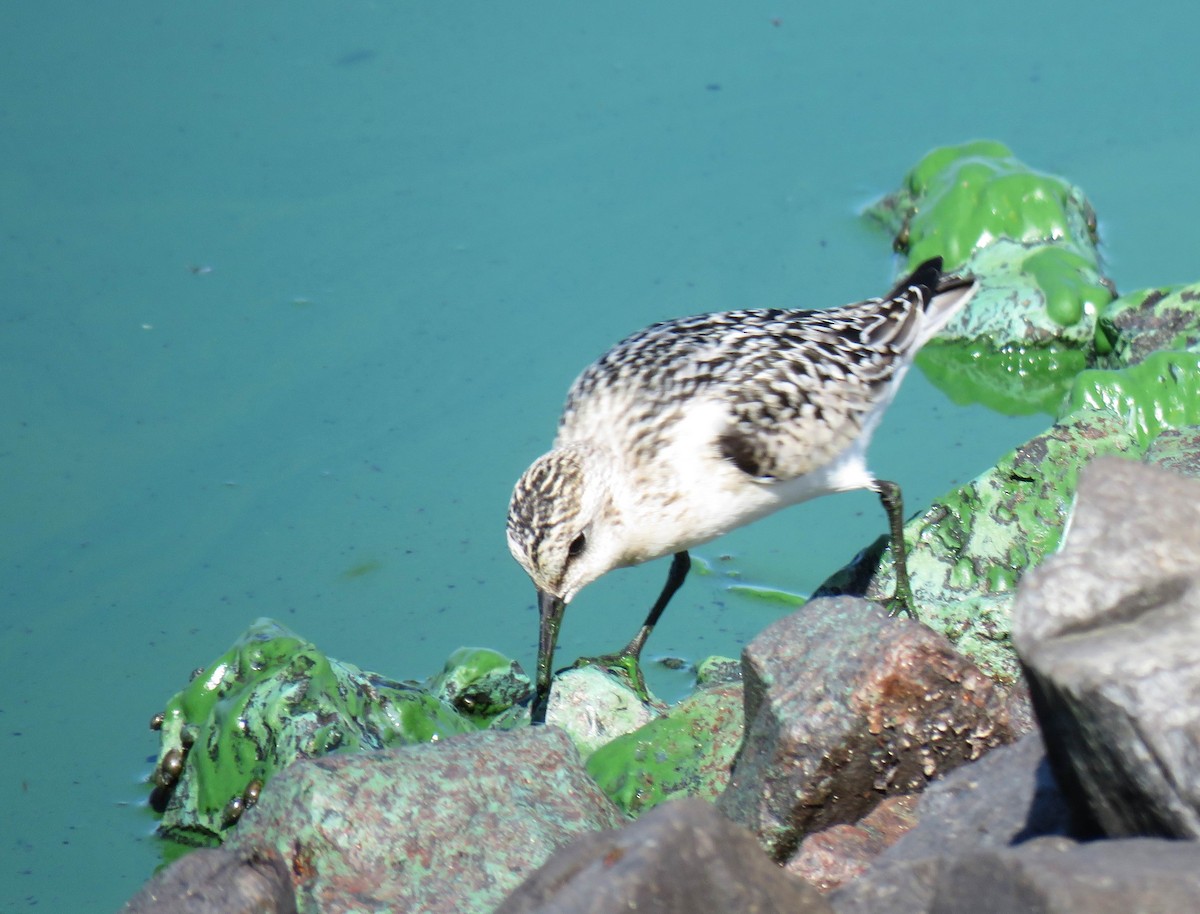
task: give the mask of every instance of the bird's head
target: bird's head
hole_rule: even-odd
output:
[[[564,608],[582,588],[623,563],[619,539],[619,518],[615,517],[611,489],[611,461],[604,452],[591,446],[575,444],[557,448],[535,461],[516,483],[508,513],[507,535],[510,552],[531,578],[538,592],[540,627],[537,683],[538,701],[544,702],[549,689],[553,653]]]

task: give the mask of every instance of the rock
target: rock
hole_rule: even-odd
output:
[[[162,814],[161,832],[185,844],[213,844],[254,803],[263,785],[295,760],[354,750],[369,750],[419,743],[456,733],[472,732],[489,721],[484,715],[469,716],[412,683],[394,681],[333,658],[278,623],[266,618],[257,620],[225,653],[194,675],[189,685],[171,698],[152,724],[159,731],[160,747],[150,805]],[[502,703],[499,699],[483,703],[492,711]]]
[[[990,140],[932,149],[905,177],[900,188],[868,209],[866,215],[894,233],[894,248],[906,254],[909,269],[932,255],[944,256],[948,269],[963,269],[979,277],[982,285],[970,307],[952,320],[942,335],[970,341],[985,339],[996,345],[1066,342],[1077,347],[1090,348],[1097,310],[1113,298],[1111,285],[1101,272],[1095,213],[1081,190],[1058,177],[1033,170],[1018,160],[1007,146]]]
[[[227,848],[236,853],[274,853],[281,856],[292,874],[300,909],[332,914],[343,912],[488,912],[555,851],[586,832],[620,826],[625,820],[584,772],[574,745],[563,731],[550,726],[506,731],[484,731],[427,744],[373,753],[338,755],[298,762],[266,786],[256,807],[247,813]]]
[[[919,799],[917,795],[900,795],[887,798],[855,825],[835,825],[806,837],[795,854],[784,865],[787,871],[802,878],[822,892],[827,892],[859,876],[868,869],[876,857],[918,822],[914,810]]]
[[[485,724],[513,708],[533,691],[531,681],[517,662],[491,649],[464,647],[454,651],[446,661],[441,672],[426,682],[424,689],[465,716]]]
[[[840,914],[903,914],[929,911],[942,876],[962,856],[1019,845],[1041,837],[1070,835],[1070,813],[1050,771],[1040,736],[1033,732],[1012,745],[997,748],[976,762],[958,768],[928,788],[920,797],[913,815],[918,823],[878,857],[866,874],[834,891],[828,898]]]
[[[581,667],[567,669],[555,675],[547,707],[546,722],[560,728],[569,734],[584,758],[602,746],[618,737],[632,732],[652,721],[665,710],[665,706],[642,701],[629,683],[613,673],[599,666],[590,664]]]
[[[918,824],[881,856],[880,863],[951,856],[975,850],[1009,846],[1037,837],[1071,835],[1070,811],[1051,773],[1040,734],[1032,732],[1013,744],[999,747],[974,763],[960,767],[932,785],[921,796],[914,814]]]
[[[1028,669],[1034,703],[1058,781],[1089,823],[1109,836],[1200,837],[1200,782],[1196,775],[1200,746],[1200,662],[1200,485],[1165,471],[1119,460],[1097,460],[1082,476],[1071,525],[1062,550],[1029,576],[1018,597],[1014,620],[1016,645]]]
[[[1074,412],[1086,409],[1106,411],[1122,419],[1136,438],[1140,450],[1144,451],[1160,433],[1167,429],[1200,425],[1200,352],[1170,351],[1151,354],[1135,364],[1119,370],[1092,369],[1081,372],[1075,379],[1062,408],[1065,412]]]
[[[1173,473],[1195,479],[1200,479],[1200,426],[1193,425],[1177,429],[1165,429],[1152,442],[1143,456],[1143,462],[1160,467]]]
[[[296,914],[297,909],[287,868],[278,854],[237,854],[224,849],[198,849],[182,857],[150,879],[122,909],[120,914]]]
[[[1008,694],[950,647],[946,640],[916,622],[890,618],[876,605],[849,598],[811,600],[803,609],[767,627],[742,653],[746,693],[746,738],[736,760],[733,779],[718,803],[723,812],[758,835],[773,859],[789,858],[805,835],[831,825],[856,822],[887,795],[920,791],[929,780],[1015,737],[1006,705]]]
[[[665,800],[687,796],[714,802],[728,784],[734,759],[741,743],[744,731],[742,683],[738,681],[718,683],[698,690],[671,708],[661,717],[630,733],[613,740],[587,758],[587,770],[605,792],[626,815],[635,817]]]
[[[1185,286],[1147,289],[1125,294],[1108,305],[1102,312],[1097,326],[1096,347],[1104,367],[1118,368],[1138,363],[1157,351],[1177,350],[1200,351],[1200,283]]]
[[[980,899],[986,899],[986,911],[992,914],[1123,914],[1130,912],[1194,912],[1200,899],[1200,844],[1138,838],[1077,845],[1063,838],[1045,838],[1011,849],[1000,849],[967,855],[949,865],[938,881],[929,914],[952,914],[980,910]],[[901,914],[900,910],[889,906],[886,914]]]
[[[707,912],[756,912],[760,914],[825,914],[833,911],[817,891],[772,863],[763,853],[753,836],[722,817],[711,805],[698,799],[665,802],[623,830],[584,836],[556,854],[497,909],[496,914],[606,914],[641,910],[658,914],[703,914]]]

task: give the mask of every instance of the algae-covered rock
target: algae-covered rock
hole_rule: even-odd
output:
[[[459,713],[454,706],[415,684],[394,681],[331,658],[278,623],[261,618],[224,654],[198,673],[187,687],[170,699],[155,723],[161,732],[159,756],[153,779],[152,805],[163,813],[160,829],[165,835],[184,843],[213,843],[256,801],[264,783],[296,759],[420,743],[478,729],[482,720]],[[478,669],[508,670],[501,681],[521,678],[502,657],[461,656],[471,673],[444,672],[446,680],[479,682]],[[495,697],[474,702],[492,712],[502,709],[503,699]]]
[[[732,765],[744,731],[743,689],[739,676],[733,681],[717,678],[668,710],[664,715],[631,732],[612,740],[594,752],[587,761],[587,770],[606,793],[626,815],[635,817],[666,800],[687,796],[715,800],[729,782]],[[719,666],[711,663],[707,668],[711,674]],[[722,663],[719,668],[725,673],[728,666]]]
[[[1163,431],[1200,424],[1200,352],[1169,351],[1155,353],[1128,368],[1117,370],[1093,369],[1080,373],[1071,389],[1064,408],[1071,412],[1089,409],[1108,412],[1120,418],[1143,450]]]
[[[271,783],[226,846],[236,854],[280,855],[292,876],[298,910],[305,912],[477,914],[494,911],[507,895],[558,850],[589,833],[623,826],[624,818],[587,775],[570,740],[558,728],[538,726],[508,731],[476,731],[428,744],[300,761]]]
[[[1200,379],[1200,353],[1160,352],[1122,370],[1087,369],[1077,376],[1061,408],[1061,418],[1047,431],[1014,450],[971,482],[936,500],[927,511],[905,525],[909,573],[921,620],[942,632],[966,655],[992,675],[1008,681],[1016,678],[1020,670],[1011,642],[1011,603],[1022,574],[1057,549],[1070,513],[1080,470],[1097,456],[1108,454],[1185,468],[1200,467]],[[895,584],[889,547],[880,558],[864,591],[872,599],[890,595]],[[853,588],[830,581],[824,592],[853,592]]]
[[[1200,283],[1183,286],[1155,288],[1126,294],[1109,304],[1100,315],[1097,327],[1095,345],[1102,367],[1123,367],[1141,362],[1152,353],[1165,350],[1200,351]]]
[[[922,355],[921,363],[935,383],[958,402],[979,401],[1007,413],[1052,412],[1076,372],[1092,361],[1097,314],[1113,299],[1116,291],[1101,267],[1094,214],[1082,191],[1060,178],[1035,171],[1017,160],[1008,148],[998,143],[983,141],[932,150],[906,177],[901,188],[869,208],[866,215],[894,233],[896,249],[905,253],[910,267],[928,257],[942,255],[948,268],[975,275],[979,288],[968,307],[954,317]]]
[[[904,179],[901,187],[869,208],[866,214],[892,232],[896,249],[907,254],[910,268],[929,258],[942,255],[948,269],[962,268],[975,253],[1002,238],[1026,245],[1061,243],[1091,258],[1098,242],[1095,213],[1081,190],[1058,177],[1033,170],[1018,160],[1007,146],[993,141],[973,141],[961,145],[941,147],[926,154]]]
[[[506,713],[531,693],[531,681],[517,662],[493,650],[482,648],[459,648],[448,658],[442,672],[429,680],[427,687],[430,692],[482,727],[491,725],[499,715]]]
[[[980,287],[967,308],[950,321],[940,335],[941,340],[988,341],[997,348],[1017,344],[1030,347],[1068,344],[1090,352],[1093,345],[1097,315],[1115,296],[1111,282],[1102,275],[1097,257],[1090,258],[1064,242],[1016,242],[1002,237],[975,251],[962,269],[976,277]]]

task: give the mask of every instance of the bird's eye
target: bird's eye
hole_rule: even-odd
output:
[[[581,533],[573,539],[568,548],[568,557],[573,558],[582,553],[586,545],[586,538],[585,534]]]

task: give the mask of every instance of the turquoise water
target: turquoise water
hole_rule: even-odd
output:
[[[559,3],[206,2],[176,5],[132,0],[121,5],[54,2],[0,6],[0,268],[1,500],[0,733],[1,901],[5,910],[114,910],[150,874],[158,857],[142,784],[156,746],[146,723],[164,700],[260,615],[275,616],[335,656],[396,677],[426,677],[461,643],[491,646],[532,664],[537,626],[530,587],[504,547],[503,518],[512,481],[549,443],[566,388],[579,369],[617,339],[655,319],[732,306],[836,304],[882,292],[892,278],[888,242],[860,224],[857,208],[890,188],[929,147],[981,137],[1004,140],[1029,164],[1065,175],[1085,188],[1099,212],[1112,274],[1121,288],[1200,279],[1194,231],[1200,66],[1182,4],[1102,17],[1094,4],[903,4],[611,3],[585,12]],[[666,615],[649,651],[695,657],[736,651],[781,610],[728,593],[729,575],[803,594],[885,528],[875,497],[856,493],[799,507],[698,551],[719,573],[692,579]],[[874,443],[875,470],[904,484],[910,510],[976,473],[1045,424],[952,405],[914,372]],[[666,571],[662,563],[613,575],[589,589],[568,612],[559,657],[614,648],[631,635]]]

